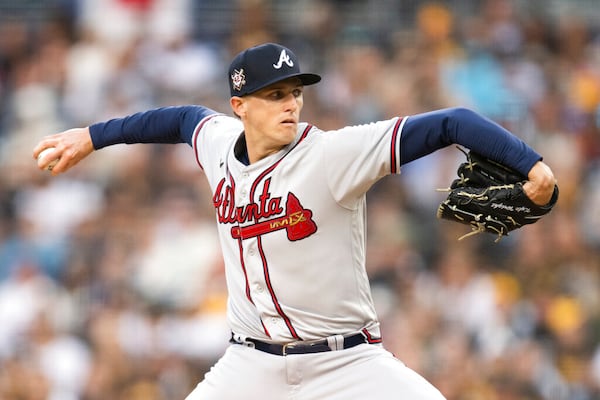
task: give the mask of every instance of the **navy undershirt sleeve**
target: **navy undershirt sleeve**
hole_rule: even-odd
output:
[[[400,160],[402,165],[452,144],[457,144],[498,162],[511,167],[526,176],[536,162],[542,160],[541,156],[519,138],[498,124],[466,108],[450,108],[409,116],[402,130],[400,141]]]
[[[110,145],[124,143],[128,144],[141,143],[186,143],[192,145],[193,132],[197,124],[204,118],[216,112],[206,107],[190,105],[159,108],[134,114],[121,118],[117,118],[94,124],[89,127],[91,138],[95,149],[97,150]]]

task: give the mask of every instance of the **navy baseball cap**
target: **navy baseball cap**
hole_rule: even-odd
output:
[[[268,43],[249,48],[239,53],[232,61],[229,68],[229,83],[231,96],[243,96],[257,91],[276,82],[289,78],[296,77],[300,79],[303,85],[311,85],[320,82],[321,78],[318,74],[300,72],[300,66],[297,58],[291,50],[281,45],[273,43]]]

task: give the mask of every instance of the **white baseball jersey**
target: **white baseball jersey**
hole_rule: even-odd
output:
[[[305,123],[299,124],[295,141],[280,151],[250,165],[245,165],[236,158],[234,147],[244,127],[238,119],[219,114],[213,114],[203,119],[196,127],[192,143],[198,162],[204,170],[212,189],[229,290],[228,321],[235,335],[279,342],[315,339],[362,330],[369,338],[380,338],[379,325],[370,291],[365,265],[366,241],[366,193],[377,180],[391,173],[399,173],[399,139],[404,120],[399,118],[326,132]]]

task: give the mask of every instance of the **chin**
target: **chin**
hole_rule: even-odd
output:
[[[282,131],[282,138],[286,138],[283,140],[287,140],[288,144],[292,142],[295,138],[297,134],[297,124],[296,124],[292,126],[286,126]]]

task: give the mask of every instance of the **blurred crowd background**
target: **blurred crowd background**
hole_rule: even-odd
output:
[[[283,42],[299,55],[304,68],[324,75],[322,84],[306,89],[304,118],[325,129],[456,106],[473,108],[510,129],[541,152],[559,180],[560,202],[548,217],[495,243],[491,234],[456,240],[470,228],[435,219],[435,210],[445,195],[434,189],[447,187],[464,155],[453,146],[404,166],[401,176],[384,178],[369,194],[368,268],[387,348],[434,383],[451,400],[591,400],[600,398],[600,7],[598,0],[454,0],[450,1],[334,0],[0,0],[0,400],[138,400],[184,399],[228,345],[229,334],[224,318],[226,295],[209,188],[187,145],[121,145],[95,152],[78,167],[57,178],[37,169],[31,150],[41,137],[74,127],[159,106],[196,103],[229,113],[226,69],[233,55],[247,46],[267,41]]]

